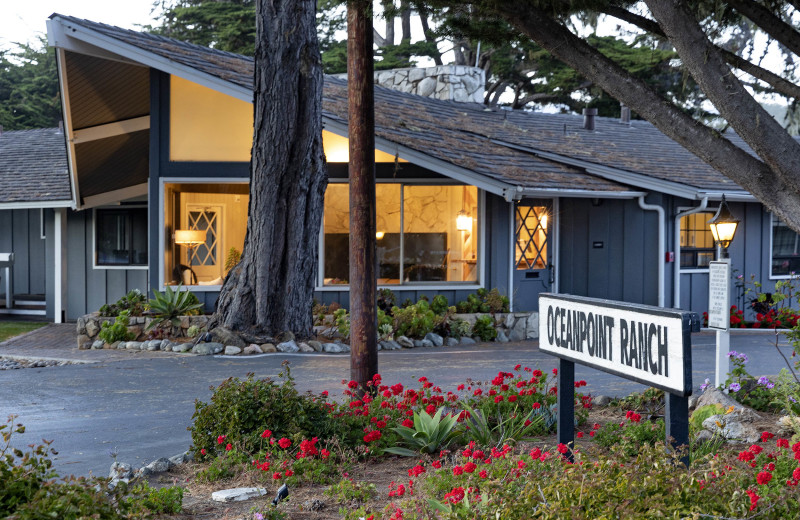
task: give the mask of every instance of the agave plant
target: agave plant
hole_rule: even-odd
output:
[[[455,428],[457,424],[457,418],[451,414],[442,417],[443,408],[439,408],[433,417],[424,411],[414,412],[414,428],[400,426],[392,429],[402,438],[401,442],[410,448],[398,446],[386,448],[385,452],[403,456],[416,456],[419,452],[426,453],[435,453],[442,447],[447,445],[459,432]]]
[[[179,317],[195,313],[203,307],[203,304],[198,300],[196,295],[187,289],[182,291],[182,285],[179,285],[175,291],[169,285],[164,292],[153,291],[154,298],[149,300],[149,306],[151,311],[155,315],[153,320],[148,326],[146,330],[149,330],[164,323],[169,322],[174,326],[180,326],[180,321]]]

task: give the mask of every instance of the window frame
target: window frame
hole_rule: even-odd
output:
[[[784,280],[793,278],[792,274],[779,274],[777,275],[773,274],[774,246],[774,223],[776,219],[775,215],[771,211],[768,230],[769,240],[769,280]],[[795,274],[795,279],[799,274]]]
[[[485,190],[470,184],[461,183],[447,179],[404,179],[399,181],[392,179],[379,179],[375,182],[382,184],[397,184],[401,186],[400,200],[401,204],[401,229],[403,225],[404,191],[404,186],[474,186],[478,192],[478,221],[477,280],[464,282],[452,281],[448,282],[436,281],[427,282],[421,281],[393,284],[377,284],[378,289],[386,288],[397,291],[410,290],[475,290],[483,287],[485,278],[485,231],[486,227],[485,216]],[[344,284],[324,285],[324,216],[320,228],[318,247],[318,272],[315,291],[324,292],[345,292],[350,290],[350,284]],[[348,184],[348,179],[329,179],[329,184]]]
[[[92,257],[93,269],[100,270],[145,270],[149,269],[150,242],[150,222],[148,204],[135,204],[125,205],[103,206],[92,209]],[[148,261],[144,264],[98,264],[97,229],[99,221],[98,214],[99,211],[123,211],[127,212],[133,209],[144,209],[147,220],[146,228],[147,234],[146,242],[147,246],[147,257]]]
[[[159,221],[158,236],[159,240],[158,263],[158,286],[162,292],[166,288],[165,257],[166,240],[165,227],[165,190],[166,184],[245,184],[249,186],[251,180],[246,177],[200,177],[202,178],[194,177],[190,178],[182,177],[159,177],[158,208],[158,217]],[[186,285],[183,289],[195,292],[220,292],[223,285]]]
[[[710,249],[706,248],[688,248],[681,246],[679,241],[677,245],[678,253],[674,261],[679,263],[679,272],[682,274],[705,273],[709,273],[709,267],[699,267],[695,266],[689,267],[684,267],[680,265],[680,256],[684,249],[689,249],[693,251],[706,251]],[[707,208],[706,210],[682,216],[680,221],[693,215],[706,213],[711,215],[712,218],[716,210]],[[693,209],[692,207],[678,207],[678,213],[686,210]],[[712,248],[714,259],[716,261],[716,248]],[[679,221],[679,234],[682,232],[680,228],[681,224]],[[710,234],[710,227],[708,231]]]

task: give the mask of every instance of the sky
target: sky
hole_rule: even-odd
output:
[[[126,28],[136,29],[137,25],[153,23],[150,13],[154,0],[0,0],[0,48],[5,49],[13,48],[16,42],[26,43],[35,41],[38,36],[46,34],[46,21],[51,14],[56,13],[92,20]]]

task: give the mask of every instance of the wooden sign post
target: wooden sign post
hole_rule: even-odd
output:
[[[698,314],[678,310],[583,297],[543,293],[539,298],[539,348],[558,357],[558,442],[571,447],[574,442],[574,363],[578,363],[647,385],[666,391],[666,436],[676,446],[689,445],[688,396],[692,394],[691,368],[691,332],[699,331],[700,323]],[[567,457],[572,459],[571,449]],[[684,461],[688,465],[688,454]]]

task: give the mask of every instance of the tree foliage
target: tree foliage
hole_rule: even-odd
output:
[[[47,48],[45,39],[41,39],[37,45],[22,45],[15,51],[0,51],[0,124],[7,130],[15,130],[52,127],[57,126],[61,118],[61,109],[54,49]]]
[[[154,12],[160,12],[159,25],[145,28],[151,32],[180,40],[221,50],[250,56],[254,54],[256,34],[255,0],[157,0],[154,4]]]

